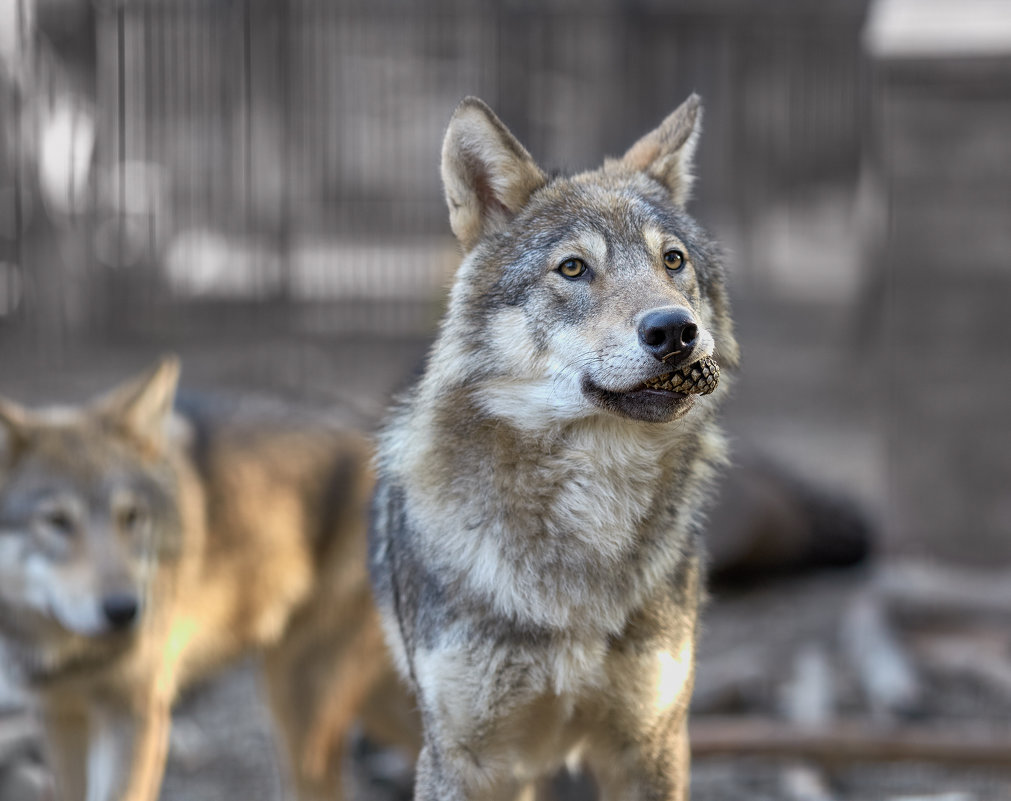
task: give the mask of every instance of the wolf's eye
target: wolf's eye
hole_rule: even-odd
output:
[[[558,272],[567,278],[572,279],[580,277],[586,272],[587,268],[585,262],[578,258],[568,258],[561,263],[558,268]]]
[[[59,508],[46,511],[43,516],[44,523],[52,530],[62,535],[69,535],[73,531],[74,525],[73,520],[68,512]]]
[[[676,272],[682,269],[685,263],[684,254],[679,250],[673,249],[664,253],[663,257],[666,268],[672,272]]]
[[[127,531],[132,531],[136,529],[144,523],[146,519],[146,513],[142,508],[136,505],[130,505],[122,508],[119,513],[120,526]]]

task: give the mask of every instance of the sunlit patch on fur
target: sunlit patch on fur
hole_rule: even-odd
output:
[[[193,620],[178,620],[171,628],[165,647],[165,662],[175,664],[179,662],[193,639],[197,631],[197,623]],[[171,694],[174,688],[167,683],[168,677],[163,674],[159,676],[159,693]]]
[[[690,677],[693,661],[693,646],[690,639],[685,641],[680,651],[676,656],[668,651],[662,651],[658,653],[659,670],[657,681],[656,707],[658,711],[666,710],[676,702],[684,691],[685,684]]]

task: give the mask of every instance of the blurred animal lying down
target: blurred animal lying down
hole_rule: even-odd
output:
[[[722,589],[822,569],[844,568],[861,563],[873,553],[874,533],[872,524],[858,503],[828,487],[820,485],[753,448],[741,447],[732,454],[730,467],[725,471],[709,513],[706,538],[710,582]]]
[[[373,483],[368,440],[329,421],[284,407],[202,402],[173,405],[180,366],[170,357],[144,375],[83,406],[31,410],[0,400],[0,634],[38,705],[61,800],[155,801],[162,781],[174,698],[181,689],[255,648],[262,651],[271,706],[287,747],[300,799],[339,798],[341,755],[349,728],[358,718],[375,741],[395,743],[411,734],[410,708],[388,663],[367,581],[365,561],[366,510]]]

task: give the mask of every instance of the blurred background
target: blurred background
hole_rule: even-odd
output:
[[[185,386],[338,406],[369,429],[424,357],[457,259],[437,175],[444,124],[464,94],[483,97],[544,167],[579,171],[622,151],[695,90],[706,104],[693,213],[725,244],[744,363],[725,415],[737,458],[712,517],[714,568],[725,571],[710,607],[700,652],[695,797],[706,799],[1011,799],[1007,721],[1011,718],[1011,414],[1011,254],[1011,5],[1003,0],[506,0],[500,3],[441,0],[0,0],[0,393],[28,403],[78,399],[102,390],[169,350],[182,354]],[[165,798],[250,798],[279,799],[282,785],[265,719],[246,709],[256,682],[244,667],[183,703]],[[835,562],[863,564],[844,573],[798,573],[798,569]],[[882,762],[885,746],[906,737],[910,748]],[[994,750],[961,748],[976,737]]]

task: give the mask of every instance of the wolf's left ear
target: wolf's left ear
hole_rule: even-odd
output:
[[[180,371],[180,360],[174,356],[166,356],[155,366],[136,378],[117,387],[97,401],[94,406],[95,411],[104,419],[158,450],[164,442],[174,402]]]
[[[687,202],[693,181],[692,170],[694,156],[701,130],[702,107],[699,96],[693,93],[653,131],[643,137],[632,146],[621,159],[621,164],[630,169],[644,172],[662,183],[668,188],[675,203],[681,207]]]
[[[526,150],[484,102],[469,96],[461,102],[450,121],[443,145],[441,171],[453,231],[465,250],[470,250],[483,235],[505,224],[524,206],[533,192],[545,184],[546,178]]]

